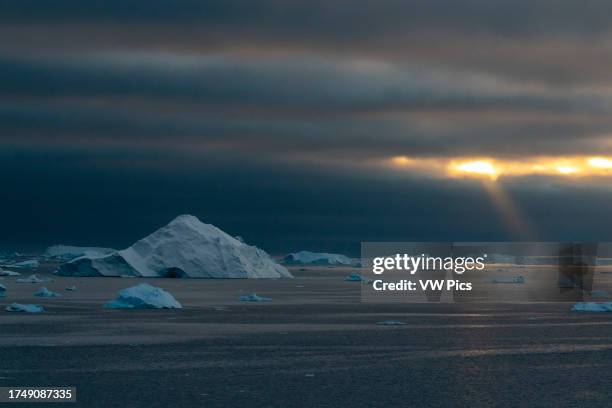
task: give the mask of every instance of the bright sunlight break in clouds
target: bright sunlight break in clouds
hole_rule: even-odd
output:
[[[422,159],[403,156],[397,156],[387,161],[395,168],[400,170],[405,169],[441,177],[474,177],[495,180],[501,177],[515,177],[535,175],[563,176],[572,177],[612,177],[612,158],[604,157],[585,157],[581,156],[555,157],[540,157],[526,158],[519,160],[489,158],[485,157],[473,158],[434,158]]]

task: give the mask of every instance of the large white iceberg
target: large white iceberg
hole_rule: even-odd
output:
[[[124,289],[120,291],[117,298],[108,302],[104,306],[105,308],[118,309],[159,309],[182,308],[182,305],[168,292],[160,288],[144,283],[138,285]]]
[[[318,253],[307,251],[301,251],[289,254],[284,257],[284,264],[304,264],[327,265],[351,265],[352,263],[350,258],[342,254],[324,253]]]
[[[52,245],[46,249],[44,256],[48,258],[67,261],[83,256],[95,257],[108,255],[117,251],[111,248],[95,247],[86,247],[63,245]]]
[[[57,273],[66,276],[118,276],[212,278],[288,278],[293,277],[288,270],[274,261],[267,253],[256,247],[243,243],[212,225],[203,223],[195,216],[183,215],[126,249],[101,257],[80,257],[60,266]]]

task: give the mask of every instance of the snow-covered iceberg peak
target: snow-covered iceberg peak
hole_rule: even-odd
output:
[[[289,264],[304,264],[327,265],[351,265],[352,263],[350,258],[342,254],[324,253],[318,253],[307,251],[301,251],[289,254],[284,257],[284,263]]]
[[[60,266],[57,274],[77,276],[129,276],[154,277],[215,278],[275,278],[292,277],[288,270],[274,261],[266,252],[254,246],[247,245],[212,225],[203,223],[197,217],[189,215],[181,215],[163,227],[124,250],[103,257],[81,257]]]

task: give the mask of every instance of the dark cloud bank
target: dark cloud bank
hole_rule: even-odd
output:
[[[183,1],[31,2],[21,0],[0,3],[0,54],[0,181],[3,190],[0,246],[35,248],[59,242],[123,247],[180,213],[190,213],[276,253],[303,248],[357,252],[362,240],[514,240],[477,181],[433,179],[421,174],[399,173],[370,164],[397,155],[421,157],[560,155],[609,155],[610,151],[612,70],[612,7],[608,1],[525,1],[301,2]],[[607,180],[574,181],[537,177],[501,181],[541,240],[612,240],[609,218],[611,195]]]

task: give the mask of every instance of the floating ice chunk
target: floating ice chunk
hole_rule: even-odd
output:
[[[52,297],[58,297],[62,295],[60,294],[49,290],[45,287],[41,287],[35,294],[34,292],[34,296],[41,297],[51,298]]]
[[[608,298],[610,297],[610,293],[604,290],[595,290],[590,293],[591,297],[598,298]]]
[[[258,296],[258,295],[254,293],[252,294],[240,296],[239,300],[241,301],[250,302],[261,302],[270,301],[273,299],[266,297]]]
[[[103,307],[113,309],[168,309],[175,308],[179,309],[183,307],[170,293],[162,289],[146,283],[143,283],[121,290],[118,294],[117,298],[106,303]]]
[[[291,253],[285,256],[283,260],[285,264],[303,264],[326,265],[351,265],[352,263],[350,258],[342,254],[324,253],[318,253],[307,251],[300,251],[295,253]]]
[[[9,265],[12,267],[21,268],[38,268],[40,265],[39,261],[35,259],[30,259],[32,260],[27,260],[20,262]]]
[[[39,277],[38,275],[34,274],[32,275],[31,275],[27,278],[20,278],[16,280],[16,282],[21,283],[37,283],[50,282],[53,280],[52,279],[44,277]]]
[[[28,304],[12,303],[5,308],[6,311],[10,312],[14,312],[37,313],[41,313],[45,311],[45,310],[42,306],[34,304]]]
[[[380,321],[376,323],[379,325],[406,325],[406,323],[400,321],[392,320],[386,320],[384,321]]]
[[[66,287],[65,290],[68,291],[76,291],[77,289],[78,288],[74,285],[73,285]]]
[[[585,312],[612,312],[612,302],[604,302],[600,303],[590,302],[582,302],[573,304],[572,311]]]
[[[513,277],[497,277],[492,279],[492,283],[501,284],[521,284],[525,283],[525,280],[523,276],[515,276]]]
[[[1,268],[0,269],[0,276],[20,276],[21,274],[17,272],[14,271],[4,270]]]
[[[358,282],[365,281],[365,280],[361,275],[356,273],[353,273],[351,274],[345,278],[345,281],[356,282]]]

